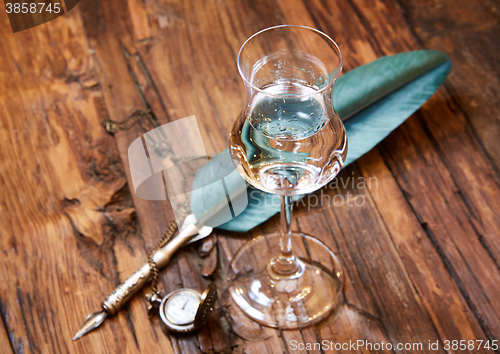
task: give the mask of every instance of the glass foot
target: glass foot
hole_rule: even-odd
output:
[[[287,277],[277,276],[273,272],[270,265],[275,257],[280,254],[280,235],[276,233],[257,237],[247,243],[240,248],[233,259],[230,266],[234,277],[229,288],[229,292],[233,300],[246,315],[263,325],[276,328],[293,329],[304,327],[315,323],[325,318],[342,304],[342,293],[344,281],[343,271],[335,254],[323,243],[314,237],[303,234],[293,233],[291,239],[295,255],[299,261],[298,271]]]

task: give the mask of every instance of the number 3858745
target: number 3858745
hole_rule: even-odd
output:
[[[62,10],[61,3],[57,2],[51,3],[53,2],[6,2],[5,5],[7,14],[40,14],[44,13],[57,14],[61,13]]]

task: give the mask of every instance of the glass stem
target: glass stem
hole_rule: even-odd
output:
[[[282,195],[281,200],[280,247],[280,255],[272,260],[270,266],[270,270],[273,275],[284,277],[290,276],[295,274],[299,271],[300,265],[292,250],[291,230],[292,214],[292,201],[290,196]]]

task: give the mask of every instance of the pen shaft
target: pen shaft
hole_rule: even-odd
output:
[[[116,288],[104,301],[102,306],[108,314],[114,314],[135,294],[147,283],[151,275],[151,269],[149,263],[146,263]],[[182,229],[179,234],[163,247],[156,251],[153,255],[153,259],[159,268],[163,268],[169,261],[174,253],[192,237],[197,233],[198,229],[196,225],[192,224]]]

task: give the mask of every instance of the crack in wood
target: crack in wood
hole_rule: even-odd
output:
[[[13,353],[24,353],[24,347],[23,342],[21,338],[16,338],[13,330],[9,327],[7,309],[0,297],[0,314],[2,321],[3,327],[7,335],[12,352]]]
[[[62,213],[67,219],[75,237],[78,241],[77,245],[87,262],[105,278],[109,280],[113,280],[115,284],[119,281],[119,272],[115,272],[115,279],[111,279],[109,274],[110,268],[106,271],[102,260],[102,256],[109,259],[115,267],[117,263],[113,248],[117,237],[122,238],[132,255],[135,251],[127,238],[131,235],[136,235],[138,231],[137,219],[133,210],[128,215],[128,206],[131,202],[129,192],[126,184],[113,193],[110,198],[102,207],[96,205],[96,210],[100,212],[104,218],[104,223],[99,224],[106,236],[101,244],[83,234],[78,228],[72,216],[69,212],[69,208],[75,207],[79,207],[81,203],[78,198],[64,198],[61,203],[62,205]],[[125,210],[125,219],[121,216]],[[113,216],[117,217],[116,221]]]
[[[282,329],[278,329],[278,331],[279,335],[278,335],[282,342],[284,348],[284,352],[288,354],[290,353],[288,347],[286,340],[283,335],[283,331]],[[308,349],[307,352],[308,353],[309,353]]]
[[[130,76],[138,94],[142,102],[148,111],[150,112],[151,116],[155,123],[155,126],[159,126],[159,121],[150,104],[147,99],[145,94],[141,88],[137,77],[130,63],[130,57],[133,56],[127,49],[121,41],[120,46],[125,62],[126,62],[127,70]]]
[[[129,310],[129,308],[128,307],[124,313],[127,324],[132,334],[137,349],[140,349],[138,340],[135,328],[133,322],[131,318],[131,314]]]
[[[28,315],[28,308],[26,308],[21,290],[19,287],[16,287],[16,294],[18,303],[21,311],[21,315],[25,329],[28,341],[28,345],[30,349],[31,352],[40,353],[41,353],[40,348],[39,349],[34,339],[33,335],[31,332],[31,328],[28,324],[28,321],[26,317]],[[32,321],[33,320],[33,316],[31,316]],[[32,308],[29,308],[30,312]],[[30,324],[34,326],[34,323]]]
[[[480,326],[486,336],[491,341],[494,337],[486,322],[482,317],[467,291],[466,288],[455,269],[436,239],[426,222],[422,220],[420,216],[410,201],[407,197],[407,193],[403,193],[403,196],[407,204],[421,226],[425,234],[431,243],[436,252],[439,256],[445,268],[457,286],[461,294]],[[397,184],[401,190],[404,190],[395,176],[391,168],[387,166]]]
[[[450,178],[452,181],[457,194],[462,202],[462,205],[465,209],[467,211],[469,223],[474,231],[480,243],[493,262],[496,266],[499,271],[500,269],[499,263],[493,252],[486,243],[482,234],[480,233],[475,224],[470,217],[476,215],[475,211],[465,197],[458,184],[454,175],[453,171],[449,168],[447,162],[443,159],[444,154],[438,143],[432,134],[424,119],[420,119],[419,121],[421,124],[422,128],[433,147],[437,151],[437,155],[442,164],[445,166]]]
[[[490,166],[495,175],[495,179],[496,185],[500,187],[500,171],[499,167],[495,162],[493,158],[486,148],[483,142],[473,124],[469,114],[465,108],[462,105],[457,98],[456,92],[449,83],[445,82],[444,81],[443,85],[449,95],[449,99],[458,107],[464,118],[468,128],[473,136],[474,140],[478,145],[481,151],[487,159]]]
[[[138,51],[134,56],[140,68],[149,84],[152,88],[155,93],[167,120],[167,121],[171,121],[167,108],[163,100],[159,90],[142,58],[142,57]],[[140,86],[136,86],[137,89],[140,90]],[[157,122],[159,124],[158,119]],[[141,92],[142,94],[142,89]]]

